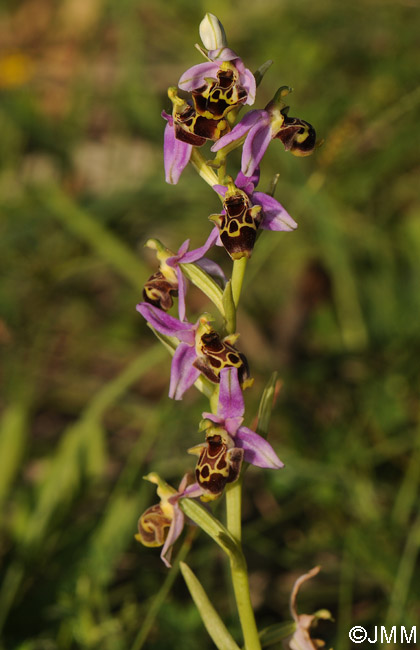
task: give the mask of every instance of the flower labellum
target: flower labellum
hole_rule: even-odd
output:
[[[222,493],[226,484],[236,481],[239,477],[245,450],[235,447],[234,442],[227,432],[220,427],[216,427],[209,423],[205,442],[198,445],[188,450],[188,452],[199,456],[195,471],[197,481],[204,493],[201,497],[201,501],[210,501],[219,497]]]
[[[148,303],[167,312],[173,305],[173,296],[178,296],[179,281],[176,270],[167,264],[167,260],[173,253],[167,249],[156,239],[149,239],[145,245],[157,252],[157,256],[160,263],[159,270],[150,276],[143,288],[143,300]]]
[[[216,74],[217,79],[207,78],[202,86],[196,89],[192,90],[192,95],[196,112],[208,119],[220,119],[226,116],[228,112],[247,101],[248,94],[245,88],[239,84],[239,75],[235,66],[231,62],[227,61],[222,63]]]
[[[177,95],[175,87],[168,90],[168,95],[173,104],[173,116],[175,135],[177,139],[194,146],[201,147],[208,140],[218,140],[225,132],[229,131],[229,125],[227,121],[218,118],[214,119],[210,119],[199,114],[194,107]]]
[[[199,369],[209,380],[215,383],[220,383],[220,374],[223,368],[230,367],[237,369],[239,381],[244,389],[252,385],[253,381],[249,376],[249,367],[246,357],[235,348],[234,344],[239,336],[235,334],[227,336],[222,339],[218,333],[212,328],[206,318],[201,318],[196,333],[196,349],[197,357],[193,364],[195,368]]]
[[[178,296],[178,286],[177,282],[173,283],[168,280],[161,271],[157,271],[149,277],[143,288],[143,300],[148,303],[167,311],[172,307],[173,303],[172,296]]]
[[[233,181],[228,184],[228,188],[225,194],[223,203],[224,209],[223,213],[217,215],[213,215],[209,218],[215,222],[219,229],[220,239],[223,245],[231,258],[235,260],[245,257],[250,258],[256,239],[257,231],[263,217],[261,205],[257,205],[253,206],[245,191],[236,187]]]
[[[316,143],[316,133],[311,124],[301,119],[285,115],[283,125],[275,136],[278,139],[282,142],[286,151],[290,151],[293,155],[302,157],[307,156],[313,153]]]

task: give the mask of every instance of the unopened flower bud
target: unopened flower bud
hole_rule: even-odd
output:
[[[226,47],[227,43],[225,32],[223,26],[216,16],[210,13],[206,13],[205,17],[201,22],[199,28],[200,37],[206,50],[215,50],[219,48]]]

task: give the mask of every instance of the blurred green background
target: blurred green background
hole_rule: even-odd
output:
[[[244,541],[259,628],[288,619],[288,598],[294,578],[319,563],[323,571],[302,589],[298,602],[301,613],[328,607],[336,620],[325,628],[326,639],[338,650],[349,648],[348,631],[352,625],[416,625],[420,606],[419,417],[420,292],[419,109],[418,60],[419,6],[416,1],[215,1],[9,0],[0,8],[0,337],[2,390],[0,432],[0,619],[4,649],[47,650],[74,648],[204,650],[212,647],[180,576],[167,573],[156,550],[143,548],[133,540],[139,514],[156,500],[154,488],[141,477],[153,469],[174,485],[195,460],[184,451],[198,442],[197,425],[207,400],[192,389],[179,404],[167,399],[170,360],[135,310],[143,283],[156,268],[154,258],[142,246],[153,235],[175,250],[188,236],[196,248],[211,229],[206,217],[220,208],[217,196],[188,168],[176,187],[164,184],[161,109],[170,109],[166,91],[187,67],[202,60],[193,46],[198,40],[198,25],[206,10],[219,15],[231,45],[253,71],[267,59],[275,60],[261,85],[256,107],[263,108],[280,85],[293,85],[290,113],[313,123],[325,143],[311,158],[299,159],[285,153],[279,142],[272,142],[263,164],[261,189],[280,171],[276,196],[300,224],[295,234],[266,233],[260,238],[247,274],[238,326],[241,350],[247,354],[256,382],[247,395],[248,424],[254,417],[263,388],[273,370],[278,370],[284,384],[273,415],[270,440],[287,466],[281,473],[251,469],[246,474],[244,504]],[[218,548],[201,534],[187,557],[232,632],[240,639],[225,562]],[[210,306],[197,290],[190,289],[190,320]],[[223,250],[214,256],[230,272]]]

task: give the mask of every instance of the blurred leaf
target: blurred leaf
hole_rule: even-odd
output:
[[[239,650],[239,648],[233,639],[211,603],[206,593],[201,584],[187,564],[182,562],[180,566],[184,578],[187,584],[188,588],[208,633],[219,650]]]
[[[14,480],[20,469],[24,456],[27,437],[28,417],[28,413],[26,404],[22,402],[16,402],[8,407],[3,414],[0,423],[0,508],[7,497]]]
[[[47,213],[58,219],[64,226],[91,246],[94,251],[111,266],[138,291],[141,287],[143,278],[147,275],[147,270],[139,258],[119,239],[75,203],[63,192],[56,187],[50,187],[45,190],[36,192],[36,198],[47,211]]]

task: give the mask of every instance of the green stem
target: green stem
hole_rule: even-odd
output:
[[[234,592],[245,644],[245,650],[260,650],[261,646],[250,597],[248,574],[245,559],[241,551],[240,561],[232,559],[230,563]],[[241,512],[242,478],[235,482],[226,486],[226,521],[228,529],[240,546],[241,543]],[[238,260],[234,260],[232,274],[232,295],[235,308],[235,313],[238,306],[248,258],[244,256]]]
[[[246,256],[234,261],[233,263],[232,278],[232,293],[235,306],[237,308],[239,302],[242,286],[243,281],[248,259]]]
[[[248,575],[246,562],[241,549],[239,560],[237,556],[231,559],[230,564],[233,585],[236,603],[243,634],[245,646],[245,650],[260,650],[261,646],[255,619],[254,613],[251,602]],[[242,478],[237,481],[227,486],[225,490],[226,500],[226,509],[227,527],[230,532],[238,543],[240,549],[241,537],[241,500]]]
[[[226,511],[227,527],[238,543],[241,543],[241,512],[242,480],[241,478],[237,481],[227,485],[225,490],[226,500]]]
[[[240,559],[236,558],[231,560],[230,564],[233,584],[236,602],[244,639],[244,646],[245,650],[262,650],[250,597],[250,593],[247,568],[245,559],[241,551]]]
[[[207,164],[204,158],[197,148],[193,147],[191,156],[190,161],[198,173],[211,187],[216,184],[218,184],[218,178],[216,174]]]
[[[218,413],[217,412],[219,397],[219,386],[217,383],[210,398],[210,408],[212,413],[214,414]]]

